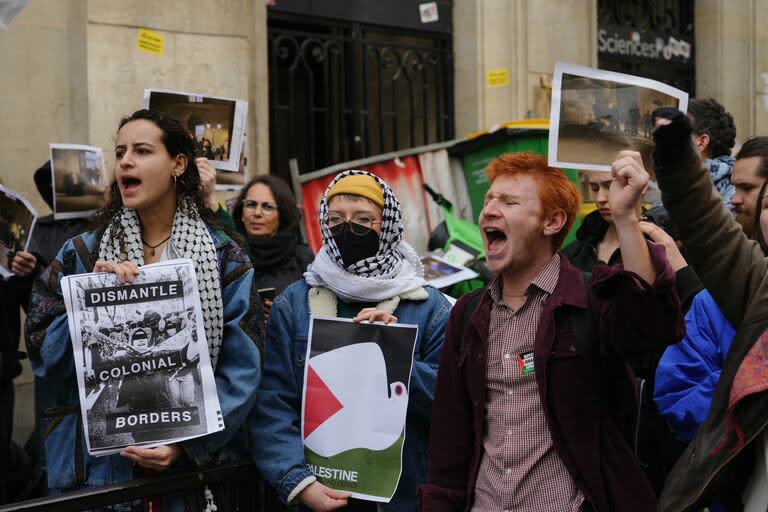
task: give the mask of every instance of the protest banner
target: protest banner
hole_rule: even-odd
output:
[[[11,268],[12,258],[16,252],[27,250],[37,217],[37,212],[24,197],[0,184],[0,277],[7,278],[12,276]]]
[[[650,154],[653,148],[652,135],[652,113],[656,108],[671,107],[687,112],[688,93],[657,81],[630,75],[557,62],[554,72],[549,130],[548,158],[549,166],[585,170],[610,171],[610,165],[621,150],[634,150],[641,153],[646,169],[652,173]]]
[[[307,463],[320,482],[334,489],[351,492],[353,497],[380,502],[389,502],[394,494],[402,472],[402,456],[406,433],[405,428],[409,397],[409,386],[418,327],[414,325],[355,323],[348,319],[311,317],[306,357],[302,406],[302,432]]]
[[[114,453],[129,445],[152,446],[177,442],[222,430],[224,426],[208,350],[194,266],[192,260],[176,259],[143,266],[133,283],[119,284],[115,273],[91,273],[67,276],[62,279],[62,290],[66,307],[74,357],[83,424],[89,454],[96,455]]]

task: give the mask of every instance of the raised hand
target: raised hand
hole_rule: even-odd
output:
[[[640,153],[635,151],[621,151],[611,167],[613,180],[609,190],[609,203],[611,207],[611,214],[614,221],[624,218],[636,218],[641,199],[647,188],[649,176],[644,167]]]
[[[11,265],[11,270],[16,276],[23,277],[30,274],[35,269],[36,263],[36,258],[33,254],[23,251],[18,251],[14,256]]]
[[[214,194],[216,181],[216,172],[208,159],[204,157],[198,157],[195,161],[199,171],[201,185],[203,192],[203,198],[208,207],[215,211],[217,210],[219,206]]]

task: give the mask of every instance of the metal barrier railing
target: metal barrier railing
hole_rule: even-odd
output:
[[[107,509],[111,506],[129,503],[152,496],[162,496],[185,491],[198,490],[201,497],[203,485],[209,485],[213,490],[219,484],[228,484],[229,495],[217,498],[215,489],[214,497],[217,501],[217,507],[220,512],[228,510],[260,510],[259,476],[252,462],[244,461],[202,468],[194,471],[172,472],[147,478],[140,478],[118,484],[67,493],[60,495],[14,503],[0,507],[0,512],[30,512],[34,511],[57,512],[65,512],[95,509]],[[192,510],[204,508],[192,505]],[[237,485],[241,480],[243,485]],[[222,498],[226,503],[221,503]]]

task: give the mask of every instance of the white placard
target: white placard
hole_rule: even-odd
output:
[[[248,111],[248,102],[244,100],[202,95],[203,94],[163,89],[144,89],[144,107],[151,110],[165,113],[176,119],[193,134],[197,135],[197,126],[203,125],[203,138],[210,141],[213,159],[209,157],[214,168],[224,171],[238,172]]]
[[[73,351],[83,425],[88,450],[93,456],[114,453],[132,445],[151,447],[206,435],[224,429],[224,424],[211,365],[193,260],[177,259],[144,266],[132,283],[118,284],[115,273],[92,273],[66,276],[61,281]]]

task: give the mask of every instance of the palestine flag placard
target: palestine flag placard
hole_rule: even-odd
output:
[[[320,482],[336,490],[352,492],[352,497],[380,502],[389,502],[394,494],[401,474],[410,378],[418,329],[417,325],[353,323],[350,319],[311,317],[303,388],[302,427],[306,461]]]

